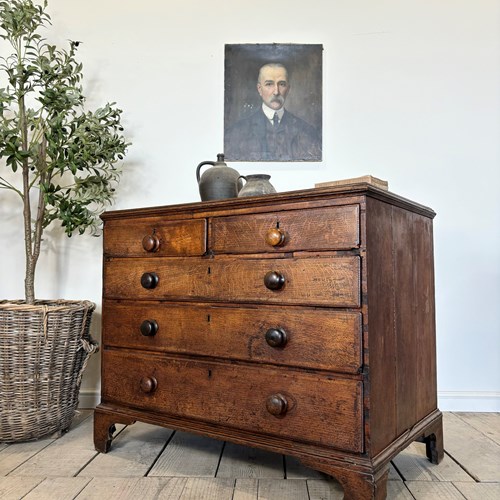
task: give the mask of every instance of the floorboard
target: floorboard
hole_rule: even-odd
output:
[[[445,455],[441,463],[431,468],[425,452],[425,444],[421,443],[412,443],[409,447],[398,455],[393,461],[394,465],[404,480],[411,481],[469,481],[473,482],[474,480],[460,465],[447,455]]]
[[[94,500],[99,497],[108,500],[312,500],[339,500],[343,498],[342,487],[326,475],[303,466],[298,460],[277,454],[142,423],[119,427],[109,454],[100,454],[95,451],[92,438],[93,424],[92,411],[83,411],[76,416],[69,432],[57,439],[53,436],[33,442],[0,445],[0,499],[5,500]],[[389,469],[388,500],[435,500],[439,499],[500,500],[500,414],[462,413],[445,413],[444,418],[445,459],[438,465],[431,465],[425,455],[425,447],[420,443],[414,443],[396,457]]]
[[[196,477],[214,477],[216,473],[224,443],[216,440],[183,432],[177,431],[174,436],[153,466],[148,475],[149,476],[173,476]]]
[[[231,443],[227,443],[224,450],[217,473],[217,477],[234,478],[267,478],[284,479],[284,461],[282,456],[275,453],[271,453],[261,449],[247,447]]]
[[[467,424],[479,431],[500,445],[500,413],[470,413],[460,412],[454,414]]]
[[[476,480],[482,482],[500,482],[500,445],[491,439],[479,430],[452,413],[444,413],[444,443],[445,449],[450,456],[458,463]]]

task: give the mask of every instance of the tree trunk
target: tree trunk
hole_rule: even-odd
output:
[[[26,260],[25,279],[25,299],[27,304],[34,304],[35,300],[34,287],[34,283],[36,260],[33,256],[32,245],[31,207],[30,196],[29,169],[28,160],[25,157],[22,162],[23,190],[23,209],[24,227],[25,249]],[[19,99],[18,103],[19,109],[20,125],[22,137],[22,147],[25,152],[28,148],[28,131],[24,98],[23,94]]]

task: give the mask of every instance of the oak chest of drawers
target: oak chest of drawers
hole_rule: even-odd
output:
[[[426,441],[428,458],[437,464],[442,456],[442,418],[437,406],[436,383],[432,210],[361,182],[348,188],[322,188],[257,197],[104,213],[104,250],[102,396],[95,413],[95,446],[104,453],[110,448],[115,423],[129,424],[139,420],[292,455],[307,465],[334,476],[342,485],[347,499],[385,498],[389,460],[415,439]]]

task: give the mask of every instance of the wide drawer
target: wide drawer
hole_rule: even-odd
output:
[[[357,373],[361,366],[361,314],[356,312],[283,307],[226,307],[222,306],[169,304],[154,302],[124,302],[106,301],[103,310],[103,341],[106,346],[123,347],[250,361],[336,371],[348,373]]]
[[[196,256],[203,255],[206,251],[206,221],[202,219],[194,219],[166,221],[160,218],[146,218],[133,220],[110,220],[105,222],[104,241],[104,254],[118,256],[144,256],[148,255],[157,256]]]
[[[359,229],[359,205],[347,205],[330,207],[236,216],[213,218],[210,222],[210,248],[217,253],[256,253],[278,251],[335,250],[351,249],[359,247],[360,242]]]
[[[278,303],[348,307],[360,307],[360,258],[356,256],[339,257],[289,258],[224,258],[206,259],[186,258],[132,259],[106,258],[104,269],[104,297],[109,298],[199,300],[211,300],[221,302],[247,302]],[[264,280],[270,272],[282,279],[283,286],[278,290],[273,290],[266,287]],[[157,282],[153,288],[144,288],[140,281]]]
[[[151,354],[147,356],[110,350],[105,350],[103,354],[103,373],[102,400],[175,416],[188,418],[260,433],[320,444],[354,452],[362,452],[363,435],[362,416],[362,382],[353,380],[268,368],[176,359]]]

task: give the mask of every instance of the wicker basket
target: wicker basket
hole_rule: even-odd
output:
[[[37,301],[35,305],[27,305],[22,301],[0,301],[0,442],[11,442],[33,440],[49,434],[65,432],[69,427],[77,407],[81,378],[89,357],[98,347],[89,334],[90,323],[95,304],[88,301],[59,301]]]

